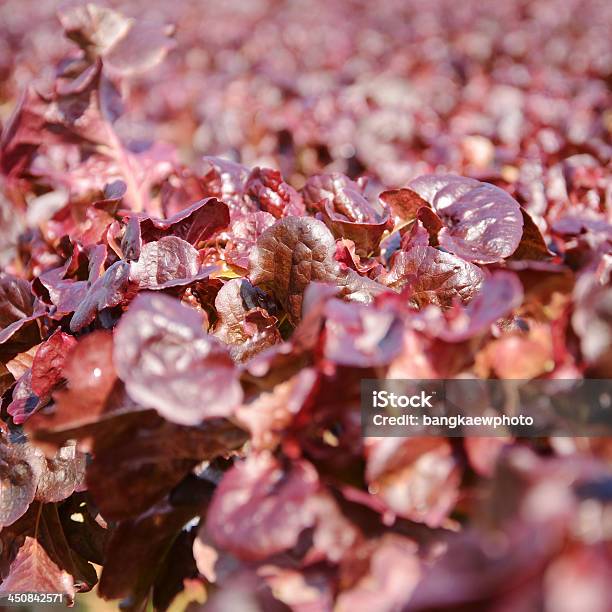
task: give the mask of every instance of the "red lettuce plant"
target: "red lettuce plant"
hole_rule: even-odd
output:
[[[314,2],[316,9],[270,2],[211,7],[187,2],[153,3],[178,21],[178,34],[158,21],[129,18],[111,8],[88,5],[61,11],[59,20],[70,43],[33,44],[31,60],[16,53],[0,59],[2,101],[12,102],[0,141],[0,595],[23,591],[59,592],[68,598],[92,589],[130,610],[167,609],[174,600],[201,610],[548,610],[606,612],[612,567],[609,515],[612,447],[608,438],[363,438],[360,425],[360,381],[365,378],[609,378],[612,373],[612,191],[606,82],[609,44],[597,0],[463,4],[442,1],[419,3]],[[45,40],[49,2],[4,3],[0,12],[34,10],[27,27],[33,41]],[[30,73],[42,47],[56,68],[45,85],[30,83],[18,98],[19,75]],[[0,29],[18,46],[27,24],[9,14]],[[140,126],[144,114],[153,122],[150,134]]]

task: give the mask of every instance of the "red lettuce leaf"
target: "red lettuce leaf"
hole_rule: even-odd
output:
[[[464,309],[450,311],[442,327],[438,330],[431,320],[428,328],[428,332],[448,342],[461,342],[486,331],[493,323],[510,314],[521,305],[523,298],[523,290],[520,282],[516,275],[510,272],[502,271],[496,271],[490,276],[485,278],[480,291]]]
[[[136,401],[147,407],[152,407],[171,422],[187,425],[195,425],[210,417],[219,416],[229,416],[242,399],[242,392],[234,366],[227,352],[218,340],[203,331],[201,317],[194,311],[181,305],[177,300],[161,295],[141,294],[132,303],[128,311],[122,318],[115,332],[114,361],[119,377],[124,381],[128,394]]]
[[[8,274],[0,274],[0,329],[5,328],[12,323],[20,319],[25,318],[33,314],[34,297],[30,289],[30,284],[26,281]]]
[[[444,438],[380,438],[371,440],[367,447],[367,459],[366,478],[371,487],[376,490],[377,494],[392,511],[404,517],[417,522],[423,522],[432,528],[441,525],[454,507],[459,495],[459,486],[461,479],[461,470],[459,462],[453,455],[450,443]]]
[[[237,411],[236,415],[239,422],[247,426],[251,434],[251,446],[257,450],[273,450],[279,442],[283,433],[288,429],[295,416],[303,409],[315,387],[317,380],[317,374],[314,369],[304,368],[292,377],[285,381],[278,384],[269,392],[263,391],[255,397],[244,403]]]
[[[362,277],[352,270],[342,270],[339,263],[334,259],[336,243],[333,236],[324,224],[314,219],[289,217],[278,221],[261,235],[251,256],[250,265],[250,279],[253,284],[270,291],[288,314],[290,321],[295,324],[300,321],[304,291],[311,282],[326,282],[339,286],[342,296],[350,300],[365,302],[372,302],[373,296],[384,291],[384,287],[366,277]]]
[[[29,368],[17,381],[12,393],[11,402],[7,407],[6,411],[11,417],[14,424],[21,425],[48,402],[49,397],[40,397],[32,390],[32,372]]]
[[[267,451],[251,456],[246,460],[236,465],[226,474],[215,492],[206,516],[206,531],[218,545],[243,559],[257,560],[291,548],[296,545],[301,532],[314,524],[315,516],[312,508],[308,503],[309,498],[315,494],[319,487],[316,470],[306,462],[295,462],[287,472]]]
[[[384,191],[378,196],[390,209],[397,223],[405,224],[415,220],[421,206],[430,207],[430,204],[414,191],[406,188]]]
[[[123,257],[126,261],[135,261],[139,259],[142,246],[142,241],[140,223],[139,219],[135,216],[131,216],[127,223],[121,244],[121,249]]]
[[[36,321],[45,314],[44,309],[35,304],[35,299],[28,282],[22,279],[6,274],[0,274],[0,358],[4,361],[8,361],[17,355],[28,350],[40,341],[40,333]]]
[[[469,261],[480,263],[491,263],[499,261],[512,255],[519,245],[523,231],[523,218],[519,204],[503,190],[492,185],[467,178],[451,175],[426,175],[412,181],[408,186],[430,204],[446,225],[439,233],[439,242],[442,247]]]
[[[245,193],[261,211],[267,212],[278,218],[285,216],[302,216],[306,211],[300,194],[292,187],[283,181],[280,172],[271,169],[255,167],[251,172],[244,186]]]
[[[231,346],[230,353],[236,361],[242,361],[271,346],[281,341],[281,337],[277,327],[277,320],[268,310],[275,311],[275,306],[264,292],[254,287],[245,279],[232,279],[223,286],[218,293],[215,300],[215,307],[218,318],[214,333],[221,341]]]
[[[249,266],[249,257],[260,235],[275,223],[275,219],[270,213],[259,211],[240,218],[233,222],[229,241],[224,250],[225,257],[228,263],[241,269],[248,270]]]
[[[155,25],[142,20],[131,19],[112,9],[88,4],[60,11],[59,18],[67,36],[81,47],[89,60],[99,57],[103,58],[113,70],[124,76],[134,75],[147,71],[161,62],[169,51],[174,47],[174,43],[169,36],[172,32],[172,28]]]
[[[380,366],[389,363],[402,349],[402,333],[403,323],[392,310],[374,309],[366,305],[351,303],[345,303],[338,300],[330,300],[325,307],[325,330],[323,350],[325,357],[336,364],[366,368]]]
[[[64,379],[64,368],[68,355],[77,343],[75,338],[58,330],[48,339],[39,346],[33,361],[32,368],[32,377],[31,386],[33,391],[40,397],[45,397]]]
[[[549,260],[553,257],[553,253],[549,250],[543,237],[537,225],[527,211],[523,208],[520,209],[523,217],[523,231],[520,243],[510,258],[512,260],[524,260],[545,261]]]
[[[157,241],[149,242],[143,245],[139,259],[131,264],[129,275],[131,281],[136,283],[140,289],[155,289],[162,288],[167,283],[173,281],[187,281],[197,275],[199,271],[199,258],[198,251],[187,242],[174,236],[166,236]]]
[[[430,304],[446,307],[451,306],[454,300],[466,303],[477,294],[484,279],[482,271],[476,266],[453,255],[428,246],[418,246],[406,251],[399,252],[394,256],[391,269],[380,277],[381,282],[397,290],[407,288],[410,299],[416,306],[421,307]]]
[[[41,593],[61,593],[66,595],[68,604],[73,603],[75,592],[89,591],[98,580],[94,568],[70,548],[61,524],[56,504],[32,504],[28,513],[17,522],[0,532],[2,551],[0,555],[0,594],[5,595],[29,590]]]
[[[208,168],[203,178],[206,194],[210,197],[215,197],[228,204],[231,212],[233,221],[250,213],[256,212],[250,202],[245,200],[245,184],[249,175],[249,168],[228,160],[216,157],[204,157]]]
[[[198,513],[199,508],[190,505],[178,507],[171,506],[167,501],[163,501],[143,514],[134,518],[121,521],[114,531],[107,545],[106,560],[101,576],[98,589],[101,596],[106,599],[128,599],[133,607],[142,604],[152,586],[173,543],[186,523]]]
[[[147,242],[160,239],[165,236],[175,236],[184,240],[193,245],[207,241],[229,224],[229,210],[226,204],[214,198],[208,198],[195,203],[167,219],[162,219],[141,215],[140,228],[143,241]]]
[[[163,498],[199,464],[230,452],[242,446],[247,439],[247,434],[240,428],[222,419],[211,419],[199,426],[182,426],[164,420],[151,410],[134,409],[117,415],[76,433],[93,437],[92,451],[95,457],[87,469],[86,478],[88,489],[103,515],[110,520],[121,520],[141,514]]]
[[[351,240],[355,243],[359,255],[367,256],[378,251],[379,242],[385,230],[390,228],[388,211],[380,203],[373,205],[361,194],[361,186],[340,174],[322,175],[309,178],[304,189],[304,196],[306,201],[311,208],[320,212],[324,221],[330,228],[336,238],[345,238]]]
[[[129,263],[118,261],[107,269],[102,276],[95,281],[87,290],[75,311],[70,323],[70,329],[74,332],[78,331],[93,321],[97,314],[104,309],[120,305],[125,301],[129,287]]]
[[[354,584],[340,593],[336,603],[338,612],[354,612],[376,608],[382,605],[387,609],[404,609],[410,600],[412,594],[422,575],[422,562],[418,555],[418,547],[412,540],[392,534],[387,534],[375,542],[369,541],[355,551],[353,557],[345,561],[343,572]],[[354,565],[366,565],[366,572],[360,576]]]
[[[97,330],[81,339],[67,357],[64,368],[64,376],[67,380],[67,388],[54,392],[54,405],[43,412],[35,415],[28,423],[26,428],[33,438],[60,444],[65,440],[76,437],[73,433],[88,425],[97,422],[106,411],[112,408],[108,402],[117,380],[112,355],[113,343],[112,332]]]
[[[0,437],[0,488],[3,494],[0,500],[0,526],[10,525],[24,514],[35,499],[44,502],[57,502],[69,497],[83,482],[85,465],[84,456],[76,451],[74,445],[68,445],[59,449],[53,458],[46,458],[41,450],[25,441],[11,442],[3,433]]]

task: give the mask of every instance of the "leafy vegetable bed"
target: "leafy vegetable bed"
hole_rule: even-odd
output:
[[[218,10],[179,1],[164,9],[179,22],[176,37],[157,15],[132,21],[114,10],[88,5],[59,12],[60,23],[70,44],[48,43],[53,75],[18,93],[20,77],[36,70],[18,55],[4,58],[2,95],[13,109],[2,128],[0,207],[0,594],[33,591],[74,594],[92,589],[132,610],[167,609],[175,598],[206,610],[501,610],[607,611],[612,573],[610,507],[612,447],[608,438],[363,438],[360,423],[360,380],[367,378],[609,378],[612,373],[612,185],[610,169],[609,8],[602,1],[560,1],[486,6],[440,2],[420,11],[418,3],[312,3],[320,12],[297,3],[255,3]],[[5,40],[17,39],[24,22],[7,15]],[[142,115],[149,115],[155,142],[145,142]],[[40,42],[51,25],[30,34]],[[200,38],[197,15],[210,29]]]

